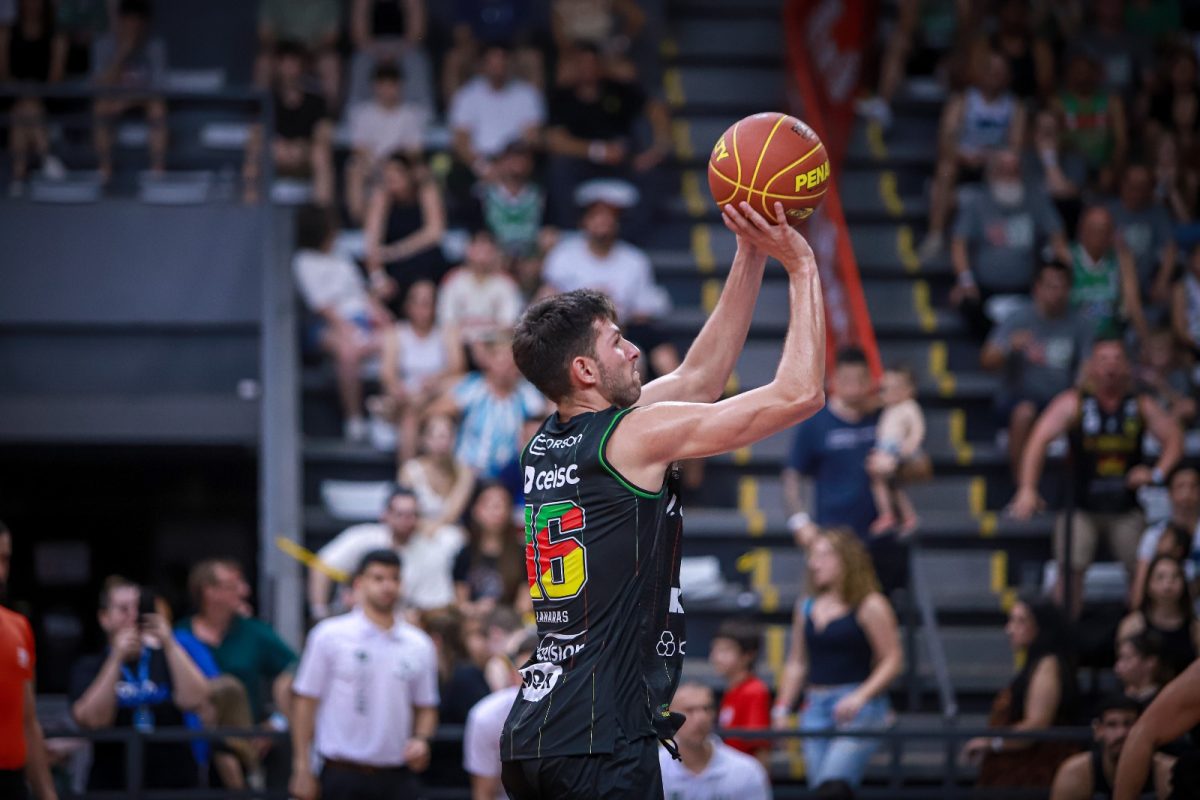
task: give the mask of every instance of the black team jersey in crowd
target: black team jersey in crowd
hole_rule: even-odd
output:
[[[682,526],[677,470],[671,468],[660,492],[650,493],[634,486],[606,461],[605,446],[629,409],[611,409],[577,415],[564,424],[555,413],[541,427],[522,455],[525,496],[526,562],[540,642],[534,655],[521,669],[523,684],[501,734],[501,756],[506,760],[611,753],[618,735],[630,741],[651,736],[670,738],[681,720],[667,711],[678,682],[686,643],[679,585]]]

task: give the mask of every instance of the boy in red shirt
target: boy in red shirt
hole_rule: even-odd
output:
[[[761,630],[749,621],[727,620],[721,624],[711,643],[709,660],[716,671],[727,683],[720,706],[718,722],[721,729],[747,728],[762,729],[770,728],[770,711],[771,697],[769,687],[753,672],[761,647]],[[771,745],[769,740],[749,740],[727,737],[724,742],[729,746],[758,758],[765,766],[769,766]]]

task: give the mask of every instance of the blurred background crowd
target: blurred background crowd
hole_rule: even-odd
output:
[[[846,176],[892,171],[883,209],[860,209],[843,185],[856,250],[880,344],[841,347],[831,361],[829,406],[759,456],[681,465],[702,538],[731,545],[685,560],[683,595],[701,600],[676,707],[690,717],[679,738],[682,762],[663,757],[668,798],[767,797],[781,785],[845,798],[880,781],[881,738],[812,736],[800,744],[727,734],[734,729],[883,730],[919,710],[902,688],[931,669],[911,645],[918,593],[972,581],[987,603],[942,614],[970,634],[946,641],[1002,675],[963,707],[998,734],[969,739],[960,753],[966,777],[987,786],[1051,787],[1057,799],[1103,792],[1132,723],[1160,689],[1197,659],[1200,635],[1194,604],[1200,548],[1200,438],[1195,437],[1200,361],[1200,74],[1200,4],[1175,0],[1073,2],[904,0],[885,4],[860,95]],[[646,382],[675,368],[711,291],[692,274],[705,211],[687,214],[691,132],[727,109],[704,105],[708,75],[679,100],[662,4],[617,0],[260,0],[231,37],[252,44],[243,78],[272,97],[269,121],[210,127],[205,135],[225,153],[218,175],[232,204],[286,206],[295,307],[306,467],[302,592],[306,642],[278,632],[256,610],[256,578],[245,547],[190,546],[185,562],[158,573],[136,559],[119,574],[91,576],[73,631],[37,626],[48,754],[60,795],[126,787],[124,743],[71,737],[70,730],[256,727],[262,736],[145,745],[144,787],[251,789],[346,798],[382,780],[418,796],[500,797],[498,734],[527,658],[552,644],[536,638],[526,575],[520,452],[552,407],[515,369],[508,337],[527,304],[555,292],[594,287],[612,296]],[[0,80],[6,81],[7,189],[13,204],[73,191],[115,202],[189,182],[176,92],[207,85],[204,70],[172,68],[189,43],[177,10],[143,0],[12,0],[0,3]],[[924,563],[914,549],[958,536],[966,518],[981,548],[998,532],[1032,568],[1017,572],[969,547]],[[0,555],[31,566],[37,526],[28,510],[0,529]],[[1200,757],[1184,739],[1166,749],[1146,787],[1164,798],[1172,764]],[[1093,744],[999,736],[1095,722]],[[769,324],[757,328],[740,372],[746,381],[777,345]],[[968,418],[956,411],[954,371],[979,379]],[[874,259],[865,249],[883,223],[908,227]],[[660,254],[680,236],[692,245],[682,272]],[[33,569],[10,577],[14,600],[33,594]],[[0,746],[0,771],[21,769],[26,754]],[[880,305],[907,306],[914,304],[912,332]],[[748,12],[759,27],[778,16],[772,5]],[[988,456],[986,479],[969,472]]]

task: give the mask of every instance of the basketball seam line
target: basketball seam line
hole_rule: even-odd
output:
[[[737,130],[741,123],[741,120],[732,127],[732,138],[733,152],[735,159],[735,163],[737,170],[737,178],[735,182],[735,188],[731,194],[722,201],[717,202],[719,207],[729,203],[737,194],[739,190],[741,174],[740,158],[737,148]]]
[[[800,164],[811,156],[819,149],[823,147],[822,143],[818,142],[812,149],[796,160],[779,171],[766,182],[763,187],[763,192],[767,192],[773,182],[780,178],[783,174]]]
[[[797,200],[814,199],[822,196],[827,192],[829,187],[827,182],[824,189],[818,193],[802,195],[790,195],[765,192],[740,184],[719,171],[714,169],[709,173],[718,175],[723,181],[734,185],[735,189],[732,198],[739,191],[745,190],[750,195],[762,195],[773,199],[786,200]]]
[[[761,164],[767,150],[774,136],[778,129],[787,118],[787,115],[780,115],[761,148],[753,175],[751,179],[750,186],[756,185],[757,177],[761,168]],[[766,196],[764,192],[761,204],[765,215],[771,216],[766,207]],[[756,192],[751,188],[750,197],[752,198]]]

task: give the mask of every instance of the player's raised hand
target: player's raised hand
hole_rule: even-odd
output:
[[[723,206],[723,218],[725,225],[739,238],[739,244],[743,243],[756,248],[779,260],[789,272],[815,268],[815,258],[812,250],[805,238],[791,225],[787,222],[782,204],[777,201],[774,206],[775,222],[769,221],[753,209],[748,202],[742,201],[737,208],[732,204]]]

